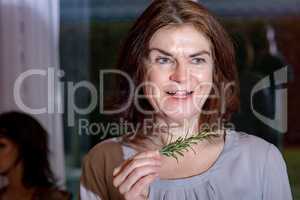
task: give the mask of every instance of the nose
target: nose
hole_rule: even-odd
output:
[[[181,64],[177,64],[176,68],[175,68],[170,76],[170,80],[174,81],[178,83],[182,83],[186,81],[187,81],[188,77],[188,71],[186,67],[183,67],[185,66]]]

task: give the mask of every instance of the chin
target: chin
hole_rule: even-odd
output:
[[[187,121],[192,121],[196,119],[199,119],[200,113],[198,112],[195,112],[191,113],[173,113],[171,114],[165,113],[165,118],[167,118],[167,121],[173,123],[179,124],[182,125]]]

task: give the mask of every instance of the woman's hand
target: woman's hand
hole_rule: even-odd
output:
[[[121,194],[123,194],[126,200],[143,200],[147,199],[149,188],[150,183],[154,181],[156,177],[160,174],[158,172],[160,168],[161,164],[161,159],[159,151],[146,151],[136,155],[130,159],[125,161],[118,167],[114,169],[113,174],[113,185],[118,189]]]

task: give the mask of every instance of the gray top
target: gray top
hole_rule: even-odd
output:
[[[257,137],[243,133],[234,131],[227,131],[224,148],[214,165],[202,174],[187,178],[168,180],[164,180],[156,179],[150,186],[149,200],[261,200],[288,200],[292,199],[285,163],[279,150],[273,145]]]

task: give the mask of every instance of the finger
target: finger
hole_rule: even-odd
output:
[[[132,197],[136,197],[136,195],[138,195],[146,197],[148,196],[149,188],[149,186],[159,175],[155,173],[153,174],[152,174],[142,177],[139,181],[134,184],[129,192],[125,193],[125,199],[127,196],[127,199],[131,199]]]
[[[156,151],[147,151],[137,154],[134,158],[138,159],[141,158],[149,158],[154,157],[159,158],[160,156],[159,150],[154,150]]]
[[[119,187],[119,191],[123,194],[129,191],[134,184],[140,179],[145,176],[155,173],[158,174],[159,168],[160,167],[154,166],[144,166],[146,167],[141,167],[136,169],[121,183]]]
[[[149,158],[153,157],[158,159],[162,158],[160,156],[159,150],[154,150],[156,151],[148,151],[140,153],[136,155],[132,158],[123,162],[119,167],[115,168],[113,172],[113,176],[116,176],[122,169],[125,166],[131,161],[134,159]]]
[[[116,167],[113,171],[113,176],[116,176],[119,172],[120,174],[120,172],[128,163],[132,161],[132,159],[127,159],[129,160],[125,160],[120,166]]]
[[[123,168],[122,169],[114,178],[113,183],[115,187],[119,187],[119,186],[128,176],[131,172],[137,168],[139,168],[145,166],[161,166],[161,161],[151,158],[144,158],[140,159],[134,159],[130,162]]]

